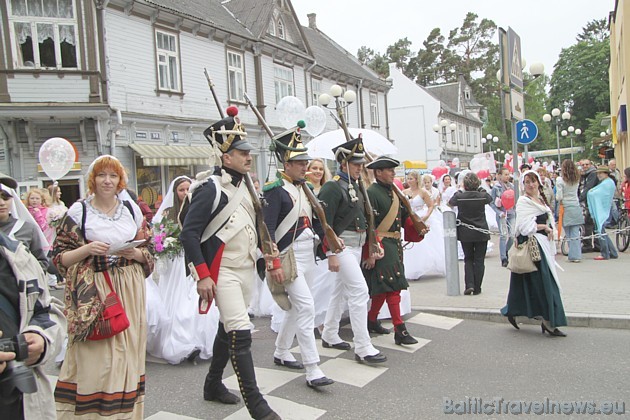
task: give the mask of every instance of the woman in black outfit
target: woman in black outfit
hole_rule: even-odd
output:
[[[481,286],[485,269],[485,257],[487,249],[487,245],[490,235],[459,224],[457,228],[457,236],[462,245],[465,265],[465,295],[477,295],[481,293]],[[483,229],[488,230],[488,226],[485,213],[485,205],[492,202],[492,198],[480,185],[480,181],[475,173],[467,173],[463,181],[464,191],[457,191],[449,201],[451,207],[458,207],[457,219],[464,223]]]

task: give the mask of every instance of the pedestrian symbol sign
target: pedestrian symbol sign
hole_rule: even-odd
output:
[[[511,84],[520,88],[523,89],[523,78],[521,52],[521,43],[520,38],[513,29],[509,27],[507,35],[508,43],[508,66],[510,81]]]
[[[532,143],[537,137],[538,133],[538,129],[536,124],[530,120],[526,119],[521,121],[516,122],[516,131],[517,143],[525,145]]]

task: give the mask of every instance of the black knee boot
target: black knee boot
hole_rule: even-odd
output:
[[[248,330],[237,330],[228,332],[230,355],[233,368],[237,378],[243,399],[251,417],[257,420],[272,420],[280,418],[269,406],[257,387],[253,361],[251,353],[251,332]]]
[[[223,323],[219,322],[217,333],[214,340],[212,361],[204,384],[204,400],[209,401],[217,401],[226,404],[236,404],[240,401],[239,397],[229,392],[222,382],[222,378],[224,370],[229,360],[229,355],[228,336],[224,328]]]

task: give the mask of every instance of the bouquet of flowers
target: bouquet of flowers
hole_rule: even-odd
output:
[[[178,238],[181,230],[178,224],[170,219],[164,218],[158,226],[154,225],[153,229],[154,233],[152,240],[154,245],[154,253],[156,257],[166,257],[172,259],[180,255],[183,249],[182,245]]]
[[[48,222],[50,226],[54,229],[56,229],[60,223],[67,210],[64,206],[53,206],[48,208],[47,215]]]

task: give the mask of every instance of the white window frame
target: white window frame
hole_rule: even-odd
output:
[[[292,68],[278,65],[274,66],[274,83],[276,103],[278,103],[283,97],[288,96],[292,96],[295,94],[294,81],[294,74]]]
[[[158,91],[181,92],[181,72],[179,52],[179,43],[178,34],[160,29],[155,28],[155,51]],[[160,36],[167,37],[173,42],[169,42],[170,48],[161,48],[158,41]],[[167,83],[163,83],[162,75],[164,75],[164,81]],[[174,69],[171,67],[174,62]],[[175,82],[172,78],[176,78]]]
[[[50,69],[63,70],[68,70],[79,69],[81,61],[79,41],[78,34],[77,13],[75,0],[70,0],[72,11],[72,18],[35,16],[27,15],[32,12],[27,11],[26,16],[14,15],[13,6],[12,1],[7,1],[8,11],[8,24],[9,24],[14,66],[16,68],[52,70]],[[40,56],[40,52],[38,38],[38,25],[53,25],[53,38],[55,53],[55,66],[42,66]],[[63,67],[61,51],[61,43],[60,26],[70,26],[73,31],[76,66],[72,67]],[[24,24],[30,26],[30,36],[32,41],[33,55],[33,65],[26,65],[23,61],[19,40],[19,34],[16,33],[16,24]],[[53,2],[58,5],[57,0],[41,0],[41,4]],[[27,8],[29,3],[25,0],[23,0]]]
[[[242,102],[245,90],[244,57],[243,53],[227,50],[227,56],[228,86],[228,93],[230,101],[235,101]],[[231,58],[237,58],[240,62],[240,66],[234,65],[235,60],[231,60]]]
[[[280,18],[278,18],[277,25],[277,29],[276,34],[277,32],[277,37],[281,39],[286,40],[286,36],[285,25],[282,19]]]
[[[319,96],[322,91],[322,79],[312,78],[311,77],[312,105],[319,106]]]
[[[471,145],[471,128],[470,126],[466,126],[466,146],[470,147]]]
[[[378,94],[375,92],[371,92],[369,93],[370,103],[370,107],[371,123],[372,127],[378,127],[379,125],[379,115],[378,98]]]

